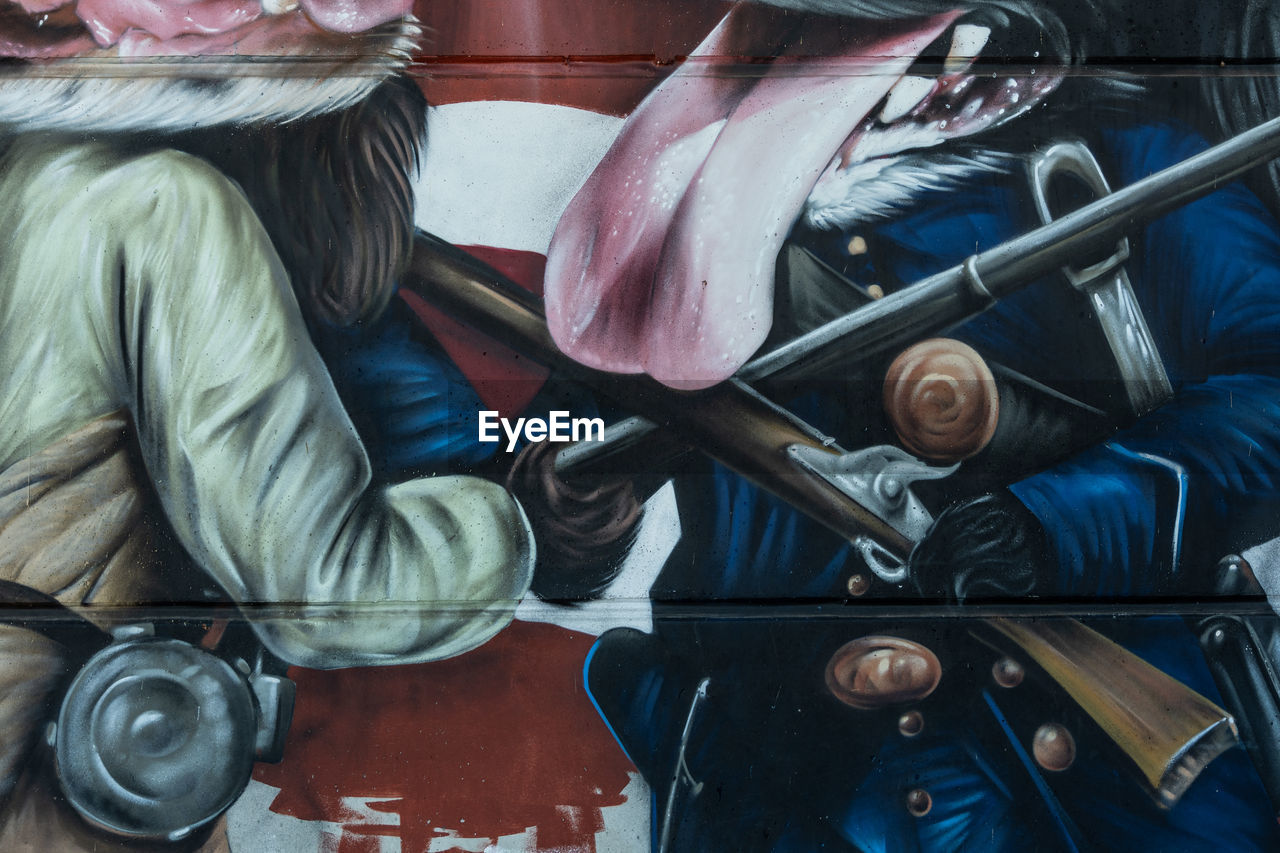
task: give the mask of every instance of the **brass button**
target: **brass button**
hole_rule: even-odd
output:
[[[870,579],[863,574],[859,573],[850,576],[847,582],[847,590],[850,596],[859,597],[865,594],[869,591],[871,584]]]
[[[867,287],[867,294],[874,300],[878,300],[884,297],[885,293],[881,285],[877,284],[873,284]]]
[[[1073,736],[1065,727],[1058,724],[1046,724],[1039,727],[1034,735],[1032,749],[1035,760],[1041,767],[1052,772],[1067,770],[1073,763],[1076,756],[1076,747]]]
[[[848,242],[847,247],[848,253],[852,256],[856,256],[864,254],[868,251],[868,246],[865,238],[860,235],[853,235]]]
[[[1007,657],[1003,657],[995,662],[992,668],[992,675],[995,682],[1000,686],[1006,688],[1012,688],[1020,685],[1025,676],[1025,671],[1022,665],[1014,659]]]
[[[966,344],[954,339],[933,338],[916,343],[901,352],[886,371],[883,392],[884,410],[903,447],[913,454],[947,465],[962,461],[982,451],[993,438],[999,418],[999,396],[994,376],[982,356]]]
[[[898,721],[898,728],[900,733],[906,737],[914,737],[918,735],[923,731],[924,725],[924,719],[922,714],[918,711],[912,710],[901,715]]]
[[[932,807],[932,799],[930,794],[924,789],[914,789],[907,793],[906,802],[908,811],[915,817],[922,817],[928,814]]]
[[[827,667],[825,677],[828,688],[837,699],[857,709],[874,709],[890,705],[917,701],[931,694],[937,686],[942,674],[941,665],[935,654],[925,646],[898,637],[873,635],[860,638],[844,645],[832,655]]]

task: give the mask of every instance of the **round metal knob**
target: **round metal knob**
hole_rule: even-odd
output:
[[[982,357],[969,346],[956,340],[939,338],[923,341],[903,351],[893,362],[886,373],[883,396],[885,411],[902,445],[915,455],[944,464],[950,464],[971,457],[987,446],[995,432],[1000,410],[994,377]]]
[[[255,705],[248,684],[224,661],[185,643],[142,635],[131,636],[90,658],[68,689],[54,734],[58,773],[69,802],[90,822],[127,836],[173,840],[184,837],[222,812],[245,788],[252,768],[256,733]]]

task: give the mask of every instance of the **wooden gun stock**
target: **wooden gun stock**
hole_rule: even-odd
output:
[[[1134,764],[1162,808],[1173,806],[1205,766],[1239,739],[1234,720],[1225,710],[1094,630],[1073,619],[1024,619],[992,618],[984,621],[1022,650],[1073,699]]]

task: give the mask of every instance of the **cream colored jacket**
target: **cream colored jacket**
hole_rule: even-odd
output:
[[[108,145],[29,136],[13,143],[0,160],[0,468],[10,465],[97,417],[123,408],[132,413],[145,466],[173,530],[190,555],[239,603],[296,605],[284,613],[246,608],[266,646],[290,662],[315,667],[417,662],[447,657],[477,646],[506,625],[530,581],[534,546],[519,505],[499,485],[468,477],[429,477],[375,490],[365,452],[312,345],[283,269],[262,227],[240,191],[207,164],[173,151],[130,156]]]

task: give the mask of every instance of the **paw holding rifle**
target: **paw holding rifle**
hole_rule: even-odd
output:
[[[962,602],[974,598],[1013,598],[1039,595],[1051,590],[1055,581],[1054,562],[1047,547],[1045,533],[1038,519],[1012,494],[1004,490],[956,502],[940,514],[927,534],[911,552],[909,565],[914,584],[922,595]]]
[[[615,577],[635,535],[643,508],[630,478],[614,475],[596,475],[566,479],[556,472],[555,463],[561,444],[544,441],[528,445],[518,456],[507,479],[507,488],[517,497],[528,516],[536,541],[537,555],[532,591],[541,598],[555,600],[584,600],[599,596]]]

